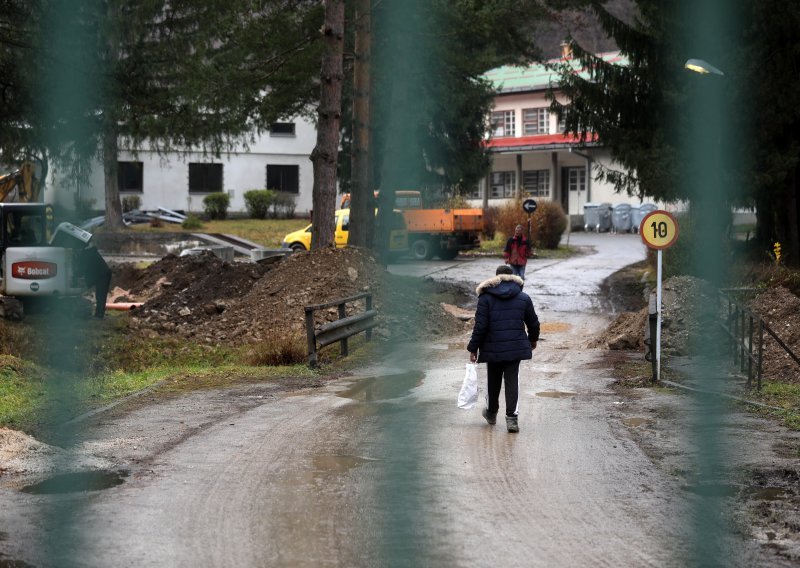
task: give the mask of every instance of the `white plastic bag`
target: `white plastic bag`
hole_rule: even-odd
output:
[[[471,363],[467,363],[465,376],[458,396],[458,407],[464,409],[472,409],[478,399],[478,387],[477,364]]]

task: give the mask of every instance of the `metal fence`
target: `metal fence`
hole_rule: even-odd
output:
[[[311,368],[316,367],[318,348],[340,341],[342,356],[348,356],[348,345],[347,338],[365,330],[367,341],[371,340],[371,329],[377,325],[375,318],[377,313],[372,307],[372,293],[366,292],[357,295],[305,307],[305,315],[308,349],[308,363]],[[334,306],[338,308],[338,319],[315,328],[314,320],[314,310],[326,309]],[[365,311],[346,317],[346,304],[357,301],[363,298],[365,302]]]
[[[731,288],[719,290],[720,304],[726,311],[720,325],[727,335],[729,340],[731,358],[734,365],[738,365],[741,372],[747,371],[747,388],[752,388],[754,379],[757,390],[761,390],[765,339],[765,333],[772,337],[779,346],[800,366],[800,359],[770,327],[764,320],[750,310],[734,295],[753,291],[751,289]]]

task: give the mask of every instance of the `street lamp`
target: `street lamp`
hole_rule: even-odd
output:
[[[713,74],[721,76],[725,76],[723,72],[709,63],[701,59],[688,59],[684,65],[685,68],[698,73],[705,74]]]

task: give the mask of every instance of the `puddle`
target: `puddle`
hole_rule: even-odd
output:
[[[348,455],[318,455],[313,458],[314,469],[318,472],[331,473],[345,473],[350,470],[372,460],[358,456]]]
[[[118,471],[93,471],[62,474],[47,479],[41,482],[23,487],[20,491],[31,494],[59,494],[102,490],[117,486],[123,483],[130,472],[126,470]]]
[[[772,501],[778,500],[784,497],[787,493],[786,488],[776,487],[750,487],[747,491],[748,496],[753,499]]]
[[[544,391],[542,392],[537,392],[536,396],[542,397],[553,398],[566,398],[571,397],[576,395],[577,393],[572,392],[552,391]]]
[[[638,427],[640,426],[653,424],[654,421],[652,419],[633,417],[635,418],[631,418],[623,419],[623,423],[628,426],[634,427]]]
[[[412,389],[421,385],[425,374],[420,371],[412,371],[406,373],[361,379],[356,380],[348,389],[338,392],[337,396],[359,402],[379,402],[406,396]]]
[[[702,484],[704,485],[683,486],[684,489],[694,494],[705,497],[730,497],[734,496],[739,492],[739,488],[735,485],[717,484]]]

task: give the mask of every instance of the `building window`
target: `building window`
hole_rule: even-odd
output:
[[[223,168],[222,164],[195,163],[189,163],[189,193],[213,193],[222,191],[223,183]]]
[[[548,198],[550,195],[550,170],[529,170],[523,172],[523,188],[525,195],[536,197],[543,197]]]
[[[126,162],[120,161],[118,164],[118,190],[121,192],[143,192],[143,162]]]
[[[515,110],[508,110],[506,111],[498,111],[492,112],[491,117],[492,124],[491,125],[492,132],[494,137],[511,137],[515,136]]]
[[[516,182],[516,172],[512,171],[504,171],[502,172],[492,172],[491,177],[490,198],[505,198],[514,197]]]
[[[566,116],[567,110],[565,107],[558,121],[557,126],[557,128],[559,133],[564,133],[566,130]]]
[[[291,193],[299,194],[299,166],[295,165],[267,165],[267,180],[266,187],[268,189]]]
[[[549,110],[545,107],[538,108],[524,109],[523,112],[523,129],[524,135],[549,134]]]
[[[581,167],[567,168],[567,182],[569,191],[586,191],[586,168]]]
[[[295,136],[295,123],[291,122],[276,122],[271,124],[270,129],[270,136]]]

